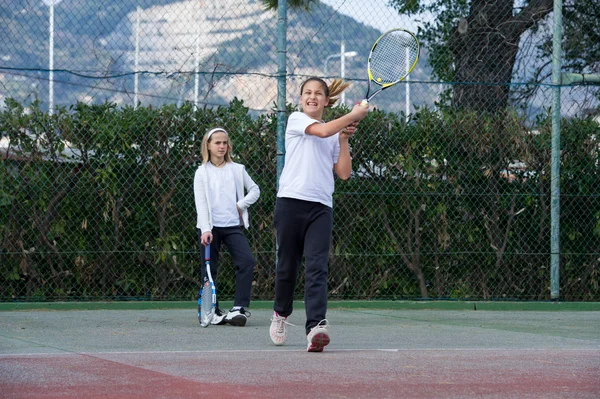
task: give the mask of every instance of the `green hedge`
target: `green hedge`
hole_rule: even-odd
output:
[[[0,231],[2,242],[0,258],[0,301],[135,299],[160,300],[195,299],[198,288],[198,255],[192,175],[201,161],[200,144],[203,133],[212,126],[223,126],[231,133],[236,161],[244,164],[261,188],[261,198],[251,209],[252,226],[248,233],[257,262],[253,295],[257,299],[272,299],[275,264],[275,238],[272,220],[276,191],[276,113],[252,117],[242,102],[234,99],[228,107],[195,110],[191,104],[153,108],[118,108],[114,104],[78,105],[47,115],[35,102],[27,107],[9,100],[0,115],[2,142],[10,141],[10,151],[4,148],[0,168]],[[406,120],[404,116],[375,111],[370,113],[351,142],[354,174],[348,181],[337,180],[334,198],[334,236],[330,260],[330,297],[340,299],[371,299],[438,298],[502,300],[549,300],[550,228],[550,159],[551,125],[548,115],[532,121],[510,112],[493,115],[422,109]],[[561,295],[565,300],[600,301],[599,277],[600,249],[600,127],[592,119],[563,119],[561,149]],[[219,281],[220,298],[232,298],[235,278],[229,257],[224,254]],[[327,119],[347,110],[334,108]],[[301,279],[297,296],[303,293]]]

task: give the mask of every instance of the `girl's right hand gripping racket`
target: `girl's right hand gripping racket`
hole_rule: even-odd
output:
[[[415,67],[419,58],[420,46],[416,36],[412,33],[404,29],[398,28],[387,31],[374,42],[368,60],[368,68],[369,84],[366,96],[361,105],[366,108],[370,100],[382,91],[398,83],[407,77]],[[369,95],[371,90],[371,82],[379,86],[378,90]]]
[[[210,269],[210,244],[205,245],[205,257],[206,275],[204,279],[203,285],[199,299],[199,312],[198,316],[201,327],[207,327],[211,322],[216,310],[216,290]]]

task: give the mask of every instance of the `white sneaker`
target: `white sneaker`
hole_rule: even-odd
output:
[[[291,324],[286,321],[288,317],[279,316],[275,311],[271,320],[270,331],[270,337],[272,341],[275,345],[280,346],[284,344],[287,338],[287,334],[286,324]]]
[[[226,324],[226,320],[225,319],[226,315],[218,308],[217,308],[210,324],[213,325],[221,325]]]
[[[330,343],[330,334],[327,329],[328,325],[328,321],[324,318],[317,326],[313,327],[307,336],[308,343],[307,352],[322,352],[325,346]]]
[[[251,316],[251,314],[248,310],[247,312],[243,307],[235,310],[231,309],[225,317],[225,321],[229,324],[235,326],[241,326],[239,327],[245,326],[246,322],[247,322],[247,318]]]

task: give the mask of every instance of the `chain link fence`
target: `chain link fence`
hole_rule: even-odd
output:
[[[250,208],[251,226],[247,234],[257,261],[252,298],[272,300],[276,249],[273,219],[277,180],[277,11],[267,10],[263,1],[135,0],[0,0],[2,48],[0,52],[0,154],[0,301],[81,300],[195,300],[201,263],[195,228],[193,175],[200,162],[200,139],[209,126],[224,126],[231,134],[236,162],[243,163],[262,191],[259,201]],[[306,2],[310,8],[287,8],[287,100],[289,113],[299,99],[299,84],[309,76],[342,77],[353,84],[326,117],[335,117],[363,98],[367,88],[366,61],[372,42],[388,28],[405,27],[417,33],[422,45],[421,60],[408,79],[374,98],[372,111],[352,139],[353,178],[335,183],[333,243],[330,254],[330,299],[415,299],[546,300],[551,298],[551,235],[552,83],[551,78],[553,15],[551,1],[444,1],[331,0]],[[592,85],[561,86],[560,155],[560,299],[582,301],[600,301],[600,87]],[[597,0],[564,1],[563,71],[599,74],[600,8]],[[221,259],[218,287],[221,300],[233,298],[235,280],[230,258],[226,252]]]

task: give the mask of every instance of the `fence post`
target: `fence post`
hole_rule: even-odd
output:
[[[277,165],[276,188],[279,189],[279,181],[285,162],[285,134],[286,112],[286,78],[287,72],[286,68],[287,56],[287,0],[278,0],[278,19],[277,48],[278,74],[277,113]],[[277,249],[276,251],[275,268],[278,262]],[[276,243],[276,248],[278,247],[278,243]]]
[[[278,19],[277,48],[278,74],[277,113],[277,189],[279,186],[279,180],[285,161],[285,139],[286,105],[286,83],[287,39],[286,35],[287,25],[287,0],[278,0]]]
[[[550,261],[551,277],[551,300],[557,300],[560,296],[560,129],[561,107],[560,99],[561,91],[561,68],[562,46],[562,0],[554,0],[554,16],[552,70],[553,98],[552,112],[551,177],[551,257]]]

